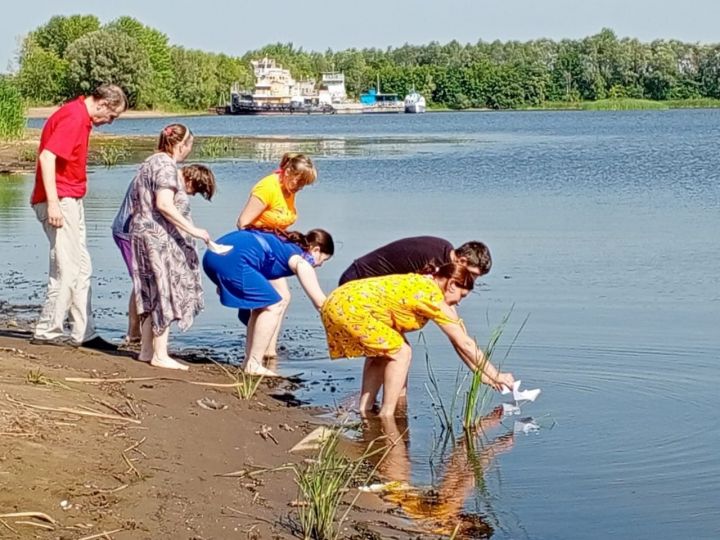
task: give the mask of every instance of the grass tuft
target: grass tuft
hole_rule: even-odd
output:
[[[70,390],[74,390],[68,386],[61,382],[51,378],[43,374],[41,370],[37,369],[38,370],[30,370],[26,375],[26,383],[43,386],[54,386],[65,389]]]
[[[112,167],[118,165],[119,162],[129,157],[130,153],[128,147],[125,143],[117,141],[110,141],[102,144],[98,149],[94,151],[94,156],[97,161],[106,167]]]
[[[246,374],[240,367],[237,367],[232,371],[221,363],[212,360],[216,365],[220,367],[223,371],[235,384],[235,388],[238,398],[242,400],[249,400],[255,395],[264,377]]]
[[[720,108],[720,99],[710,98],[689,98],[687,99],[672,99],[665,102],[670,108]]]
[[[22,145],[18,150],[17,154],[18,158],[21,162],[32,163],[36,162],[37,158],[37,147],[28,145]]]
[[[669,109],[668,103],[644,99],[622,98],[613,98],[609,99],[600,100],[589,102],[585,102],[581,105],[583,110],[619,111],[636,110],[664,110]]]
[[[347,425],[341,425],[334,428],[330,437],[323,441],[316,457],[310,460],[305,460],[304,465],[295,465],[295,480],[300,492],[301,503],[298,508],[299,526],[304,540],[329,540],[338,538],[342,524],[359,497],[360,490],[350,502],[346,510],[336,524],[336,516],[343,499],[353,485],[366,484],[384,460],[394,443],[383,436],[370,442],[364,453],[356,459],[349,459],[338,450],[338,443],[343,432],[347,429]],[[365,473],[367,460],[377,454],[381,454],[379,460],[369,472]],[[387,445],[376,447],[376,443],[382,439],[387,440]]]
[[[204,158],[216,158],[231,155],[237,150],[236,145],[232,138],[222,137],[212,137],[210,138],[200,140],[199,149],[199,154]]]
[[[302,534],[305,540],[329,540],[335,537],[335,518],[339,506],[348,489],[354,470],[352,462],[338,452],[337,446],[341,431],[335,430],[332,435],[322,444],[317,457],[306,463],[304,467],[295,469],[295,480],[304,504],[299,507],[298,512]]]
[[[25,108],[23,100],[17,88],[6,78],[0,75],[0,140],[14,140],[21,139],[24,134],[26,121],[24,116]]]

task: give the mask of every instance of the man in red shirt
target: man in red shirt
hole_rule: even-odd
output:
[[[105,84],[100,86],[89,96],[82,96],[65,104],[49,117],[43,128],[39,145],[35,184],[30,202],[48,238],[50,245],[50,263],[47,296],[31,342],[35,343],[80,346],[101,349],[116,348],[96,334],[91,311],[91,281],[92,266],[86,244],[86,231],[83,202],[87,189],[87,161],[89,137],[92,127],[112,123],[127,107],[127,99],[122,89],[115,85]],[[70,322],[70,337],[65,337],[64,328],[67,318]]]

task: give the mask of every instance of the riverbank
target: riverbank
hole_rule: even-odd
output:
[[[173,111],[151,110],[129,110],[123,113],[122,118],[168,118],[182,116],[199,116],[213,114],[207,111]],[[60,106],[50,106],[48,107],[29,107],[26,111],[26,118],[39,119],[47,118],[57,110]]]
[[[127,162],[140,162],[156,148],[157,142],[157,137],[144,135],[116,135],[96,132],[91,134],[89,147],[88,162],[89,166],[112,166]],[[23,138],[15,141],[0,141],[0,175],[9,174],[34,173],[36,165],[37,148],[39,144],[40,130],[28,128]]]
[[[222,370],[213,365],[193,364],[189,373],[168,373],[127,357],[86,350],[29,344],[26,332],[6,328],[0,332],[0,499],[0,528],[3,538],[30,539],[82,538],[145,539],[296,538],[298,497],[293,467],[299,467],[316,453],[290,453],[290,449],[318,425],[314,410],[288,407],[284,399],[293,386],[286,382],[263,385],[252,400],[240,400]],[[419,532],[374,495],[363,494],[343,524],[341,538],[436,538]],[[347,501],[358,492],[350,490]]]
[[[548,101],[538,105],[522,107],[515,109],[501,109],[508,112],[515,111],[614,111],[652,110],[720,108],[720,99],[707,98],[679,99],[660,101],[630,98],[611,98],[593,101]],[[427,112],[492,112],[496,109],[483,108],[451,109],[452,108],[430,106]]]
[[[40,129],[26,128],[23,139],[12,141],[6,141],[0,140],[0,174],[10,174],[30,172],[35,171],[35,163],[40,134]],[[145,149],[148,145],[151,149],[155,143],[155,137],[120,137],[111,135],[92,133],[90,143],[89,165],[112,165],[116,163],[107,163],[108,159],[114,160],[123,157],[132,152],[133,148],[139,146]],[[139,119],[184,117],[189,116],[202,116],[211,114],[205,111],[189,111],[173,112],[152,110],[146,111],[129,110],[122,115],[124,119],[132,118]],[[26,110],[26,119],[46,119],[60,107],[53,107],[31,107]],[[107,151],[105,149],[109,146],[115,146]],[[118,145],[118,140],[124,144]]]

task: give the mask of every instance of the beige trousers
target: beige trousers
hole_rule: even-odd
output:
[[[47,203],[39,203],[33,206],[38,220],[40,221],[50,244],[49,265],[49,276],[46,300],[34,331],[34,336],[39,339],[53,339],[63,336],[66,319],[70,324],[70,338],[77,343],[82,343],[96,336],[91,309],[91,282],[92,266],[86,243],[86,230],[83,201],[79,199],[69,198],[61,198],[60,207],[63,217],[63,226],[57,229],[48,223]]]

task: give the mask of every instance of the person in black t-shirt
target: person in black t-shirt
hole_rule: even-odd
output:
[[[403,274],[419,272],[429,264],[439,266],[451,262],[458,263],[467,267],[471,274],[476,278],[486,274],[490,271],[492,263],[490,252],[484,243],[477,241],[466,242],[457,248],[453,248],[452,244],[446,240],[430,236],[419,236],[400,239],[379,248],[355,260],[345,271],[340,278],[339,285],[358,279],[395,274]]]

